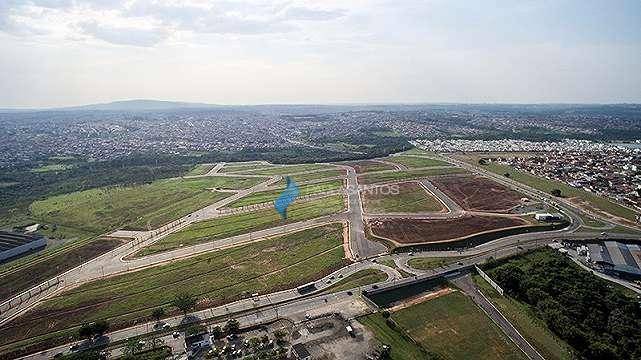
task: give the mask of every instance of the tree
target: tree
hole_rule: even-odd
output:
[[[93,337],[94,332],[92,324],[87,323],[83,323],[85,324],[82,324],[78,331],[78,333],[81,338],[85,338],[89,340]]]
[[[281,329],[275,331],[274,336],[276,337],[277,343],[282,344],[283,344],[286,336],[286,332]]]
[[[151,314],[152,318],[156,320],[156,322],[159,322],[161,318],[163,318],[166,314],[166,312],[164,308],[163,307],[159,307],[154,309]]]
[[[136,354],[143,350],[143,346],[137,339],[133,338],[129,338],[127,341],[123,350],[124,355],[132,357]]]
[[[553,189],[552,189],[550,193],[554,196],[557,197],[561,197],[562,195],[562,191],[559,189],[555,189],[557,188]]]
[[[176,295],[172,301],[172,305],[179,309],[184,314],[182,315],[186,316],[188,312],[194,309],[197,303],[197,299],[190,293],[184,292]]]
[[[214,326],[211,332],[215,339],[219,339],[222,338],[223,334],[223,332],[220,326],[216,325],[217,326]]]
[[[99,320],[95,322],[94,322],[92,327],[93,329],[93,334],[95,335],[102,336],[108,331],[110,326],[108,322],[105,320]]]
[[[232,319],[228,320],[224,327],[224,331],[229,334],[232,334],[238,331],[239,329],[239,322],[235,319]]]

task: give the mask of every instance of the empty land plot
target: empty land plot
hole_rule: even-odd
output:
[[[304,172],[310,171],[327,170],[332,169],[336,169],[336,167],[332,165],[326,164],[300,164],[298,165],[287,165],[275,166],[271,168],[248,171],[242,172],[247,174],[268,175],[286,175]]]
[[[346,176],[346,171],[341,169],[332,169],[328,170],[323,170],[315,172],[308,173],[296,175],[289,175],[290,178],[299,184],[305,182],[315,180],[320,180],[329,178],[344,177]],[[286,180],[284,176],[283,179],[276,184],[285,186]]]
[[[424,157],[408,156],[391,156],[383,159],[383,160],[400,164],[405,166],[411,169],[414,168],[421,168],[441,166],[449,166],[452,165],[444,161]]]
[[[198,175],[203,175],[207,173],[213,168],[214,168],[215,164],[198,164],[187,173],[187,175],[191,176]]]
[[[445,209],[441,202],[429,193],[419,184],[415,182],[407,182],[405,183],[387,185],[376,187],[361,191],[364,207],[366,212],[375,214],[390,213],[408,213],[431,212],[438,212]]]
[[[48,280],[60,273],[72,268],[113,249],[124,243],[123,239],[105,237],[83,242],[63,249],[45,259],[34,259],[33,263],[24,265],[18,269],[8,271],[0,277],[0,300],[6,299],[21,292],[21,291]]]
[[[526,357],[472,301],[459,292],[455,292],[400,310],[392,314],[392,318],[416,341],[426,349],[447,359],[525,359]]]
[[[423,348],[402,332],[401,329],[390,327],[387,322],[385,317],[378,312],[373,314],[358,318],[358,321],[374,333],[375,337],[381,344],[385,344],[391,347],[389,358],[391,360],[420,360],[439,359],[432,356]]]
[[[275,209],[269,209],[217,218],[192,224],[184,229],[170,235],[147,247],[140,250],[135,256],[143,256],[170,250],[186,246],[198,244],[265,229],[294,222],[302,221],[340,212],[344,209],[344,201],[341,195],[334,195],[304,203],[294,203],[287,210],[288,217],[283,221]]]
[[[446,241],[472,235],[483,232],[503,229],[518,226],[525,226],[531,224],[520,218],[515,217],[495,216],[466,216],[461,218],[447,219],[377,219],[369,221],[369,225],[373,234],[385,238],[404,244],[434,242]]]
[[[272,202],[280,195],[284,188],[273,190],[253,193],[230,204],[229,207],[235,208],[250,205]],[[333,181],[304,185],[299,185],[299,197],[328,191],[339,190],[343,184],[342,180],[333,180]]]
[[[384,281],[388,278],[387,274],[380,270],[376,269],[365,269],[359,271],[344,278],[337,282],[326,291],[329,292],[338,292],[351,289]]]
[[[436,268],[441,267],[454,263],[463,258],[464,257],[415,257],[417,258],[412,258],[406,263],[411,267],[415,269],[422,270],[428,270]]]
[[[34,202],[30,207],[31,215],[40,222],[59,224],[97,233],[134,223],[139,227],[144,227],[148,224],[153,227],[160,225],[164,222],[199,209],[205,204],[210,204],[230,194],[211,192],[210,188],[243,189],[263,181],[259,178],[206,177],[194,179],[169,179],[156,181],[149,184],[123,187],[110,187],[98,188],[61,195]],[[148,213],[150,218],[144,218]]]
[[[370,172],[389,170],[393,170],[397,168],[390,164],[386,164],[386,163],[368,160],[364,160],[360,161],[344,162],[339,164],[348,166],[353,167],[356,173],[359,174]]]
[[[260,162],[252,162],[250,163],[227,163],[222,167],[221,172],[226,173],[241,173],[245,171],[251,171],[261,169],[267,169],[275,166],[274,165]]]
[[[214,306],[233,301],[248,293],[268,293],[297,286],[312,281],[337,269],[345,264],[342,242],[343,225],[335,223],[265,240],[260,242],[207,254],[92,282],[49,299],[33,310],[0,328],[0,346],[22,339],[43,335],[56,336],[56,332],[100,319],[107,319],[114,329],[132,325],[137,322],[148,320],[153,309],[162,306],[173,310],[170,304],[176,293],[188,292],[200,299],[199,308]]]
[[[525,196],[520,193],[510,189],[487,178],[478,176],[452,176],[448,177],[440,177],[430,180],[435,186],[458,204],[465,210],[476,211],[506,212],[512,208],[521,204],[520,199]]]
[[[369,184],[385,182],[413,180],[424,178],[432,176],[454,174],[465,173],[466,171],[460,168],[452,167],[446,168],[424,169],[415,170],[382,172],[376,173],[371,173],[363,175],[359,175],[358,178],[359,183],[364,184]]]

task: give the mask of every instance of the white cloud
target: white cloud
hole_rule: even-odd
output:
[[[104,24],[100,24],[96,22],[84,22],[77,25],[82,29],[84,33],[92,36],[97,39],[105,41],[113,44],[138,46],[147,47],[156,45],[168,38],[169,34],[167,31],[161,28],[153,28],[149,29],[130,27],[121,27]]]
[[[0,2],[0,30],[17,36],[38,35],[50,35],[54,38],[75,39],[87,40],[87,34],[99,40],[118,45],[154,46],[162,42],[176,32],[215,34],[251,35],[285,33],[301,30],[296,21],[328,21],[344,16],[345,11],[340,9],[325,9],[287,2],[217,1],[133,0],[128,1],[88,0],[6,0]]]

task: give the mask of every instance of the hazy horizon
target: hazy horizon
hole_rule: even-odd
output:
[[[486,104],[641,104],[641,2],[632,0],[612,1],[421,1],[304,1],[254,0],[234,1],[194,0],[179,2],[164,0],[150,1],[134,0],[9,0],[0,2],[0,68],[4,76],[0,88],[0,108],[48,108],[77,106],[135,99],[231,105],[319,104],[324,105],[373,104],[432,104],[437,103]]]

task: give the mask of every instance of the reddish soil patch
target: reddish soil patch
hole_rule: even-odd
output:
[[[482,232],[502,229],[517,226],[528,225],[529,223],[522,219],[514,217],[490,216],[467,216],[462,218],[450,219],[378,219],[369,221],[369,225],[373,234],[379,236],[404,244],[416,243],[441,242],[468,236]]]
[[[461,206],[463,209],[471,211],[482,211],[505,212],[521,203],[519,200],[525,196],[491,180],[483,177],[459,176],[446,176],[444,177],[436,177],[430,180],[436,187]]]

